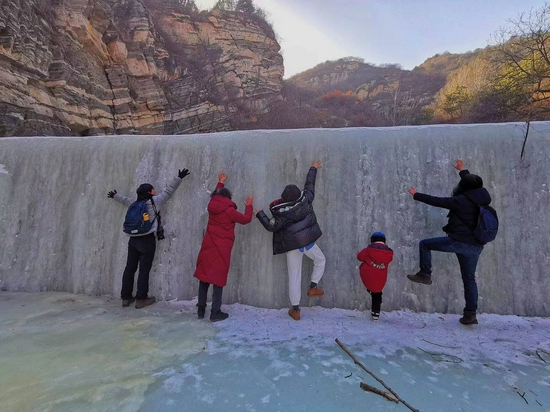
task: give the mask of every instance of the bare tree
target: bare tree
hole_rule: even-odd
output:
[[[550,113],[550,4],[546,4],[541,8],[523,13],[517,18],[509,21],[510,25],[506,28],[500,30],[495,36],[497,56],[498,61],[501,65],[501,72],[495,84],[496,88],[502,92],[508,91],[508,98],[513,97],[512,105],[519,105],[518,109],[531,120]]]

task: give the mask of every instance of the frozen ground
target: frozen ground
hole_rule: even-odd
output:
[[[458,323],[458,316],[418,313],[403,311],[383,313],[378,323],[373,323],[365,312],[303,307],[301,322],[294,322],[284,310],[269,310],[240,305],[224,306],[231,316],[227,321],[215,324],[196,319],[194,302],[162,302],[146,309],[122,308],[118,299],[57,293],[26,294],[1,292],[0,297],[0,403],[2,411],[296,411],[408,411],[403,404],[397,405],[358,388],[361,381],[383,390],[381,385],[357,366],[335,342],[336,337],[367,367],[411,405],[421,411],[550,411],[550,319],[480,314],[478,326],[464,327]]]

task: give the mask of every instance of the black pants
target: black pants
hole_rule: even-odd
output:
[[[135,273],[139,266],[139,270],[137,286],[136,299],[143,299],[147,298],[149,286],[149,273],[151,269],[156,249],[156,241],[154,233],[148,235],[135,237],[130,237],[128,245],[128,254],[126,266],[123,275],[122,281],[121,298],[125,300],[132,298]]]
[[[368,291],[371,296],[372,300],[371,311],[375,313],[380,313],[382,300],[382,292],[380,292],[376,293],[369,290]]]
[[[223,288],[215,285],[213,285],[212,302],[212,312],[216,312],[221,309],[221,305]],[[200,281],[199,287],[198,300],[198,307],[206,307],[207,294],[210,284],[205,282]]]

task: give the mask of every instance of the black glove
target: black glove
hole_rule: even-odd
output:
[[[115,190],[108,192],[108,198],[114,198],[114,197],[117,193],[117,191]]]
[[[184,168],[183,170],[179,170],[178,172],[178,176],[181,180],[182,179],[188,175],[190,174],[189,170]]]

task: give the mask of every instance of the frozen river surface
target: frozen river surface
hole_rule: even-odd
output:
[[[420,411],[550,411],[550,319],[479,314],[480,325],[464,327],[458,323],[458,316],[395,311],[383,314],[376,324],[364,312],[304,306],[300,323],[293,321],[284,310],[261,309],[237,304],[224,306],[230,314],[229,320],[213,324],[196,318],[194,301],[162,302],[146,309],[121,308],[119,300],[107,297],[91,297],[61,293],[14,293],[0,292],[0,403],[2,411],[285,411],[408,411],[406,405],[391,403],[378,395],[359,389],[361,381],[384,391],[378,382],[358,366],[334,341],[338,338],[357,359],[409,404]]]

